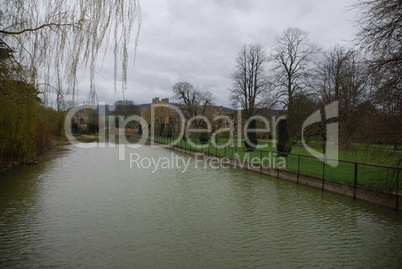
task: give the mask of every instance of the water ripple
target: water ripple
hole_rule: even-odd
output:
[[[68,155],[32,169],[25,168],[0,179],[0,268],[9,268],[206,268],[400,268],[402,257],[402,215],[370,207],[346,198],[234,168],[225,169],[191,168],[185,173],[174,169],[160,170],[154,172],[129,169],[129,163],[117,160],[117,148],[73,149]],[[134,151],[144,156],[170,157],[172,151],[143,147]],[[183,158],[191,158],[187,155],[178,155]]]

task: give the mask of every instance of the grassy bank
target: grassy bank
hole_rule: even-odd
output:
[[[312,156],[303,145],[296,144],[292,150],[292,154],[285,158],[280,159],[272,142],[268,140],[259,141],[260,143],[256,150],[251,152],[246,150],[243,145],[243,141],[239,140],[234,142],[233,146],[219,148],[227,143],[228,139],[219,139],[217,148],[212,144],[202,144],[198,142],[191,143],[181,140],[176,146],[197,151],[238,160],[241,162],[249,162],[271,168],[283,168],[277,166],[281,161],[286,163],[284,169],[293,172],[346,183],[352,185],[356,179],[357,184],[380,190],[395,190],[398,178],[398,170],[394,167],[401,167],[402,151],[396,151],[367,148],[357,148],[347,149],[339,147],[339,160],[338,165],[334,167],[325,164],[320,160]],[[169,143],[174,140],[155,136],[154,141],[162,143]],[[315,150],[320,151],[319,145],[310,145]]]

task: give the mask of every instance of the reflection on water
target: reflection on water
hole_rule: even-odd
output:
[[[184,159],[190,158],[190,168],[184,173],[173,166],[152,173],[152,169],[139,169],[135,166],[130,169],[129,153],[135,153],[144,158],[173,158],[169,150],[146,146],[136,149],[126,149],[126,161],[118,161],[118,147],[79,149],[71,146],[71,150],[63,156],[38,165],[17,169],[0,178],[0,268],[222,268],[400,268],[402,261],[402,215],[388,209],[374,206],[343,197],[234,168],[216,169],[205,168],[201,165],[194,169],[196,160],[191,156],[173,153]]]

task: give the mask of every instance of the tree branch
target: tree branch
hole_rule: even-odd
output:
[[[22,29],[24,30],[13,32],[14,31],[10,31],[0,30],[1,35],[2,34],[11,35],[17,35],[22,34],[26,32],[32,32],[37,31],[46,27],[52,28],[53,26],[57,27],[70,26],[74,26],[74,24],[64,24],[50,23],[48,24],[44,24],[38,27],[34,28]]]

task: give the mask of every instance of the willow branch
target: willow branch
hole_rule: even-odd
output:
[[[1,35],[2,34],[13,35],[17,35],[22,34],[26,32],[32,32],[37,31],[43,28],[47,27],[52,28],[53,26],[57,27],[70,26],[74,26],[74,24],[64,24],[50,23],[48,24],[44,24],[36,28],[32,28],[24,29],[20,31],[15,32],[11,31],[0,30]]]

